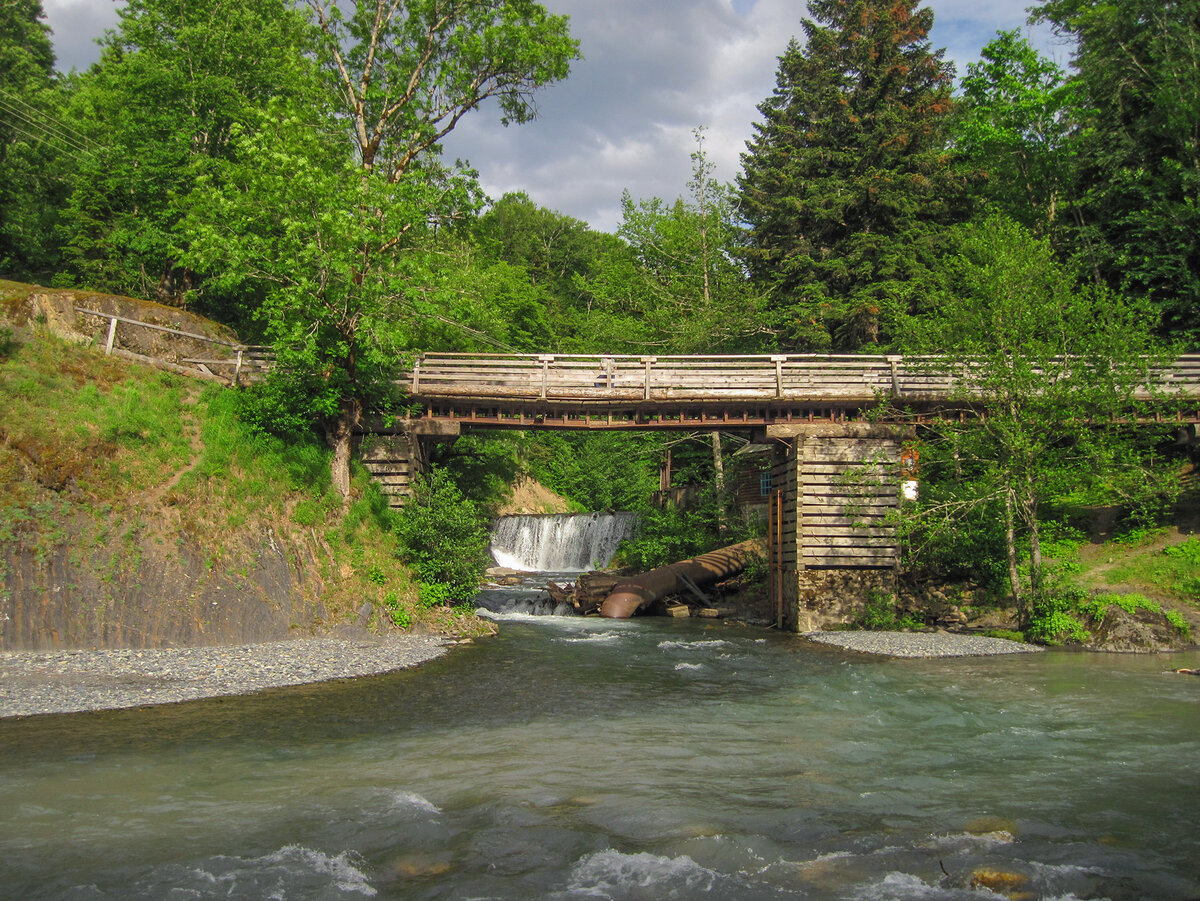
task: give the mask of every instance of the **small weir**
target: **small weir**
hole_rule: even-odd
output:
[[[610,564],[622,540],[630,534],[637,520],[636,513],[615,513],[516,515],[500,517],[493,524],[491,547],[493,557],[499,566],[517,573],[503,577],[503,584],[490,584],[482,589],[477,597],[477,606],[493,614],[556,615],[573,615],[575,611],[569,603],[554,603],[545,587],[551,582],[564,586],[574,581],[579,573],[606,567]]]
[[[604,568],[612,559],[620,543],[630,532],[636,519],[634,513],[589,513],[579,514],[518,515],[500,517],[493,524],[491,551],[498,565],[515,570],[530,572],[579,572]]]

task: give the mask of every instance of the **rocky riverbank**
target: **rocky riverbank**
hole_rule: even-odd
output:
[[[849,650],[892,657],[919,658],[979,656],[1036,652],[1043,651],[1042,647],[1004,639],[944,632],[931,633],[875,631],[817,631],[803,634],[807,639]]]
[[[400,635],[383,638],[314,638],[235,646],[128,650],[81,650],[46,652],[0,652],[0,718],[137,707],[228,695],[248,694],[272,688],[379,674],[416,665],[442,655],[455,641],[431,636]]]

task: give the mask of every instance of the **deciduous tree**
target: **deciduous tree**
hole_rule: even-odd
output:
[[[301,108],[277,103],[239,140],[237,160],[221,173],[191,217],[200,261],[212,269],[223,261],[232,279],[263,284],[268,292],[263,314],[279,359],[279,379],[304,379],[298,398],[322,424],[333,451],[333,482],[348,502],[350,441],[365,412],[381,404],[412,340],[414,320],[438,314],[440,298],[431,278],[430,241],[438,225],[478,208],[474,172],[441,162],[438,143],[468,112],[493,99],[506,122],[521,123],[535,116],[534,91],[565,76],[578,50],[564,19],[527,0],[360,0],[348,5],[329,0],[307,0],[306,5],[321,36],[319,55],[325,77],[323,90]]]
[[[910,350],[944,355],[930,368],[958,379],[958,400],[975,415],[932,423],[924,431],[930,453],[921,472],[932,484],[922,491],[923,523],[953,527],[959,515],[993,523],[1003,530],[1002,544],[1013,595],[1026,620],[1052,599],[1045,578],[1041,547],[1046,506],[1076,495],[1125,500],[1158,488],[1126,422],[1139,408],[1134,393],[1156,359],[1148,307],[1096,286],[1078,287],[1068,268],[1058,262],[1047,240],[1035,238],[1019,224],[994,216],[952,232],[940,290],[923,317],[909,321],[906,341]],[[1028,585],[1019,573],[1027,567]]]
[[[955,147],[962,153],[964,165],[980,177],[978,191],[993,212],[1001,212],[1040,235],[1049,235],[1070,201],[1076,136],[1076,86],[1054,62],[1040,55],[1016,30],[1002,31],[982,49],[980,61],[968,65],[967,75],[961,80],[962,96],[953,131]]]
[[[1035,8],[1033,14],[1076,42],[1074,64],[1082,101],[1080,107],[1079,179],[1084,217],[1078,240],[1095,250],[1097,274],[1111,287],[1151,299],[1163,312],[1164,331],[1187,337],[1194,347],[1200,344],[1200,3],[1190,0],[1051,0]]]

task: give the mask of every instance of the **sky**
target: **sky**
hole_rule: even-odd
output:
[[[536,204],[589,223],[595,229],[613,231],[620,225],[622,191],[637,199],[660,197],[669,202],[686,193],[697,128],[705,129],[704,147],[718,181],[734,182],[760,103],[773,92],[778,59],[792,36],[802,37],[801,19],[808,14],[803,0],[541,0],[550,12],[569,15],[584,58],[575,63],[569,78],[538,93],[539,118],[527,125],[503,127],[494,109],[482,109],[465,118],[443,144],[448,159],[464,159],[479,171],[482,188],[495,199],[510,191],[524,191]],[[1038,49],[1065,67],[1070,53],[1046,28],[1026,26],[1028,0],[926,0],[936,16],[931,41],[962,74],[997,30],[1019,28]],[[60,70],[84,69],[98,58],[97,37],[117,23],[118,0],[43,0]]]

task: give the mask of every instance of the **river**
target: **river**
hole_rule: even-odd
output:
[[[1200,895],[1200,818],[1196,775],[1200,680],[1168,671],[1200,664],[1200,653],[1155,657],[1052,652],[989,658],[893,660],[855,656],[789,636],[733,624],[645,619],[621,622],[546,616],[503,618],[500,633],[418,668],[374,678],[147,709],[0,722],[0,897],[16,899],[692,899],[981,899],[1006,896],[970,886],[973,879],[1031,898],[1182,899]]]

